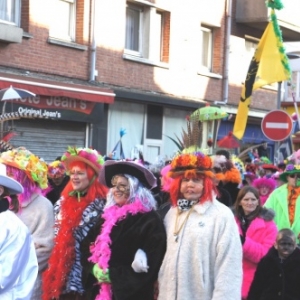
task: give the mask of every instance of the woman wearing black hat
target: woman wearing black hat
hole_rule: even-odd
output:
[[[158,214],[154,211],[156,202],[149,189],[155,187],[156,179],[150,171],[134,162],[122,161],[106,161],[100,173],[100,182],[110,187],[104,212],[99,221],[90,232],[82,245],[82,261],[85,272],[85,288],[91,300],[98,296],[104,299],[153,300],[154,284],[166,249],[166,236],[163,224]]]

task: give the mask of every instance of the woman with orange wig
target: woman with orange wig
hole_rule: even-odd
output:
[[[215,175],[212,170],[212,159],[201,152],[180,154],[172,160],[170,174],[173,179],[170,188],[170,195],[172,206],[166,215],[164,221],[167,234],[167,250],[159,274],[159,300],[186,300],[201,299],[205,300],[218,299],[241,299],[242,253],[240,240],[233,215],[229,208],[216,200],[216,191],[213,179]]]
[[[101,168],[104,161],[101,155],[95,150],[84,148],[69,148],[68,151],[63,155],[61,160],[65,165],[70,177],[70,180],[62,192],[61,197],[56,203],[54,207],[55,217],[55,234],[54,247],[49,260],[49,266],[43,277],[43,300],[58,299],[70,299],[74,300],[85,299],[85,292],[82,283],[82,270],[80,249],[80,245],[103,211],[107,189],[104,185],[100,184],[97,179]]]

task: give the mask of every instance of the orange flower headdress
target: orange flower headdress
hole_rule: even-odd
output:
[[[195,152],[193,153],[187,153],[181,154],[174,158],[171,164],[171,169],[169,172],[169,176],[173,178],[187,173],[202,174],[211,178],[213,178],[214,174],[212,170],[212,161],[210,157],[206,155],[201,152]]]

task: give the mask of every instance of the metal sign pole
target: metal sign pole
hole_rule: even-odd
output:
[[[278,164],[279,162],[279,155],[278,151],[279,151],[280,142],[278,141],[276,141],[274,145],[274,164]],[[277,100],[277,109],[281,110],[281,92],[282,82],[278,82]]]

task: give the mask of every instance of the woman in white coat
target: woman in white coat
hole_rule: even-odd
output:
[[[170,187],[170,194],[172,206],[166,215],[164,221],[167,233],[167,250],[159,274],[159,300],[213,300],[236,300],[241,299],[242,267],[242,249],[238,232],[233,214],[228,207],[216,200],[215,187],[213,182],[212,161],[209,157],[200,152],[196,152],[189,154],[181,154],[173,159],[169,175],[174,179]]]
[[[6,176],[6,166],[0,163],[0,251],[0,300],[10,300],[14,299],[23,300],[29,300],[37,277],[38,269],[38,265],[35,250],[31,236],[26,226],[14,213],[18,211],[19,203],[16,194],[23,192],[23,187],[16,181]]]

